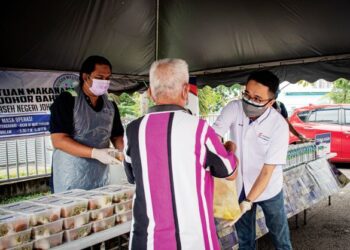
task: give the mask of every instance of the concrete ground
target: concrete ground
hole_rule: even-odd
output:
[[[340,193],[333,195],[331,199],[331,206],[328,205],[328,199],[324,200],[307,210],[307,224],[304,226],[303,213],[298,216],[299,227],[296,229],[295,217],[289,219],[289,224],[293,249],[298,250],[350,250],[350,182],[346,187],[342,189]],[[258,240],[257,250],[265,250],[274,249],[268,235],[267,235]],[[350,179],[350,164],[345,165],[338,165],[337,167]]]

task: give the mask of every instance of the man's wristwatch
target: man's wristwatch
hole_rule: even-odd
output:
[[[247,198],[246,198],[243,200],[249,203],[252,204],[252,201]]]

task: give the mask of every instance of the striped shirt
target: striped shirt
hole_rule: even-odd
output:
[[[125,139],[125,156],[124,165],[129,183],[136,183],[136,190],[133,205],[133,217],[129,248],[138,250],[147,249],[163,250],[184,249],[220,249],[216,233],[213,214],[213,177],[225,178],[233,174],[236,167],[236,163],[232,153],[228,153],[220,142],[218,137],[212,128],[203,120],[189,114],[183,108],[173,105],[161,105],[153,107],[148,114],[130,123],[126,129]]]

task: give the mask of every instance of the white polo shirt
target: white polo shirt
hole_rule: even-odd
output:
[[[213,126],[217,134],[223,137],[229,129],[230,133],[230,139],[237,144],[237,149],[236,154],[239,159],[238,175],[236,181],[238,194],[240,194],[244,185],[245,194],[247,196],[260,173],[264,164],[271,164],[276,165],[270,180],[266,188],[260,196],[255,201],[263,201],[271,198],[278,194],[282,189],[283,183],[283,170],[282,165],[286,164],[289,136],[289,130],[288,125],[284,118],[273,108],[269,108],[257,119],[250,123],[249,119],[244,113],[241,100],[231,102],[224,107]]]

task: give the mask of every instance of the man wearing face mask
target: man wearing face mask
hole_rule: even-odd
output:
[[[225,146],[221,144],[214,130],[204,121],[195,116],[190,115],[184,107],[187,101],[190,87],[188,83],[189,78],[188,65],[184,60],[167,58],[154,62],[151,67],[149,74],[150,83],[149,94],[156,105],[150,108],[146,115],[128,124],[125,135],[125,154],[124,167],[129,182],[136,184],[136,194],[133,205],[133,215],[129,247],[132,250],[159,249],[193,249],[197,250],[210,249],[220,250],[216,232],[213,213],[213,177],[235,180],[237,163],[234,153],[234,146],[232,142],[227,142]]]
[[[109,167],[106,165],[119,162],[109,154],[116,149],[109,149],[110,142],[119,150],[123,150],[123,137],[124,131],[116,104],[108,99],[107,91],[109,87],[112,67],[110,63],[106,58],[99,56],[90,56],[83,62],[80,73],[80,84],[75,89],[61,93],[56,99],[51,107],[50,129],[52,142],[54,149],[52,162],[53,170],[53,184],[55,193],[77,188],[89,190],[108,184],[109,178]]]
[[[275,101],[276,93],[279,86],[279,80],[274,74],[269,71],[264,70],[255,72],[250,75],[247,82],[245,90],[242,94],[242,100],[232,101],[222,110],[213,127],[218,135],[224,136],[227,131],[230,131],[230,139],[237,144],[237,149],[236,153],[241,166],[236,182],[240,205],[243,215],[235,225],[238,234],[239,242],[239,249],[255,249],[255,240],[256,206],[259,205],[263,210],[271,238],[276,249],[292,249],[291,245],[287,218],[284,208],[283,189],[283,174],[282,167],[286,162],[288,147],[289,131],[287,122],[272,106]]]

